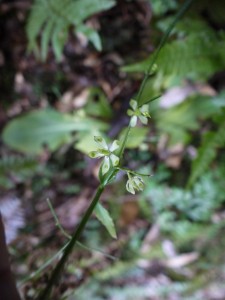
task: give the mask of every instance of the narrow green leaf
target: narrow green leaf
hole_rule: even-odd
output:
[[[50,40],[52,32],[54,28],[54,23],[51,19],[46,25],[43,30],[43,32],[41,40],[41,58],[44,62],[46,60],[48,52],[48,47]]]
[[[60,62],[62,58],[63,49],[66,42],[68,36],[68,32],[67,29],[63,23],[64,22],[58,22],[54,29],[51,40],[53,49],[57,62]]]
[[[98,51],[100,51],[102,50],[102,46],[101,39],[97,31],[94,29],[90,27],[83,24],[79,24],[76,28],[76,31],[81,32],[94,46]]]
[[[149,130],[148,128],[144,127],[133,127],[135,128],[131,128],[128,139],[127,138],[126,148],[131,148],[131,149],[139,147],[144,141]],[[126,132],[127,131],[123,130],[122,131],[119,138],[121,142],[123,140],[125,136]]]
[[[154,101],[159,99],[161,96],[162,95],[157,95],[159,96],[156,96],[150,99],[146,99],[146,100],[142,102],[144,103],[140,106],[148,104]]]
[[[109,233],[113,238],[117,238],[117,236],[114,223],[108,211],[99,203],[96,206],[94,211],[96,216],[98,219],[105,227]]]

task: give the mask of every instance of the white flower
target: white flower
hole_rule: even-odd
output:
[[[112,145],[109,147],[105,141],[101,136],[95,136],[94,138],[95,142],[99,145],[100,148],[97,149],[97,151],[91,151],[88,155],[92,158],[97,158],[104,157],[103,163],[102,166],[102,173],[103,175],[107,173],[108,172],[110,167],[110,162],[113,166],[117,166],[119,163],[119,157],[114,154],[113,152],[119,148],[119,141],[117,140],[113,141]]]
[[[135,127],[137,123],[137,119],[139,118],[141,122],[142,123],[146,125],[148,122],[148,118],[150,118],[150,115],[148,111],[148,105],[144,105],[140,107],[138,107],[138,105],[137,101],[132,99],[130,102],[130,105],[132,109],[128,109],[128,111],[127,112],[130,117],[131,115],[131,118],[130,123],[131,127]]]
[[[134,176],[131,175],[130,172],[127,172],[128,178],[128,182],[127,180],[126,187],[127,191],[133,194],[135,194],[135,190],[140,191],[142,191],[144,188],[144,184],[143,179],[139,176],[136,175]]]

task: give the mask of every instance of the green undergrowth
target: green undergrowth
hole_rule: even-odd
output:
[[[96,206],[95,215],[105,227],[104,229],[95,218],[91,219],[81,237],[86,249],[78,249],[75,256],[77,264],[69,263],[65,271],[83,282],[75,290],[68,288],[61,299],[107,299],[126,300],[137,299],[144,300],[153,297],[168,299],[174,294],[180,299],[202,299],[197,292],[201,292],[213,277],[205,278],[203,274],[214,268],[219,275],[224,264],[224,194],[225,158],[224,154],[225,140],[225,90],[211,84],[213,77],[225,68],[225,32],[216,28],[223,20],[224,3],[218,11],[218,1],[215,1],[215,15],[209,1],[199,1],[198,6],[195,2],[189,15],[176,25],[166,45],[162,48],[147,77],[143,90],[130,101],[130,128],[122,129],[112,147],[108,133],[114,129],[118,107],[128,107],[128,101],[115,98],[111,104],[101,86],[88,87],[86,97],[82,106],[65,113],[58,110],[48,98],[48,107],[28,111],[8,121],[1,134],[4,147],[15,154],[3,156],[0,160],[0,185],[3,190],[15,190],[19,187],[32,189],[34,200],[53,189],[58,202],[71,197],[77,198],[88,185],[90,194],[96,185],[98,162],[91,164],[88,152],[92,158],[104,158],[99,173],[100,191],[117,176],[115,189],[110,189],[101,206]],[[27,25],[29,48],[44,62],[52,50],[58,62],[63,60],[64,50],[71,33],[83,34],[98,50],[102,50],[100,33],[87,21],[98,14],[115,6],[117,1],[65,1],[48,1],[36,0],[31,8]],[[179,1],[171,0],[167,2],[152,0],[153,18],[153,49],[166,30],[178,8]],[[178,269],[166,266],[168,256],[163,249],[164,241],[172,242],[176,257],[185,254],[196,253],[197,260]],[[143,61],[124,66],[120,69],[127,79],[140,80],[136,73],[146,73],[146,66],[152,63],[155,56],[151,54]],[[137,204],[137,214],[125,230],[122,225],[121,208],[130,202]],[[141,251],[147,234],[155,225],[158,229],[158,235],[145,254]],[[180,159],[176,167],[169,166],[168,161],[170,154]],[[179,103],[167,94],[177,88],[180,94]],[[172,146],[181,145],[181,153],[171,153]],[[155,262],[158,268],[156,276],[151,266]],[[50,264],[51,262],[38,273],[37,280]],[[139,192],[138,196],[125,194],[126,189],[132,194]],[[117,164],[123,154],[123,166]],[[160,285],[160,276],[167,282]],[[151,113],[149,125],[142,127],[150,117]],[[143,107],[140,103],[148,103],[149,107]],[[94,248],[100,249],[97,257]],[[127,124],[127,116],[121,121]],[[119,240],[111,243],[111,237]],[[66,236],[68,244],[72,237]],[[202,12],[207,12],[208,20]],[[155,277],[159,284],[154,285]]]

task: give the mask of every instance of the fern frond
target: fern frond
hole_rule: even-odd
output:
[[[78,26],[90,16],[99,12],[110,8],[116,4],[114,0],[65,0],[36,0],[32,7],[28,20],[27,27],[27,34],[29,42],[29,50],[38,52],[38,42],[37,42],[39,34],[42,33],[41,38],[41,59],[46,59],[49,42],[52,43],[54,52],[58,61],[61,57],[63,48],[68,36],[68,28],[71,26]]]
[[[210,164],[216,156],[216,152],[217,148],[222,147],[225,145],[225,121],[223,121],[216,132],[208,132],[205,136],[204,140],[199,150],[198,156],[197,157],[194,161],[192,167],[191,175],[189,180],[188,183],[188,187],[191,187],[200,176],[206,171]]]
[[[225,103],[224,99],[222,99],[224,93],[222,93],[214,98],[208,97],[209,98],[199,96],[199,95],[193,97],[178,105],[166,110],[162,109],[155,112],[154,117],[156,121],[157,127],[160,132],[167,133],[170,138],[170,144],[175,144],[179,142],[187,144],[191,137],[191,131],[196,130],[200,127],[199,119],[203,120],[214,116],[220,113],[221,109]]]
[[[200,31],[194,32],[179,39],[177,39],[169,43],[164,47],[159,55],[157,62],[158,71],[151,82],[154,87],[154,89],[159,90],[163,88],[167,88],[175,84],[177,85],[185,79],[196,80],[204,80],[208,78],[217,71],[224,69],[225,65],[225,51],[221,50],[225,48],[225,39],[221,39],[221,36],[214,32],[206,26],[205,26],[204,30]],[[150,56],[147,60],[128,66],[122,68],[123,71],[128,72],[144,72],[152,57]]]
[[[176,10],[178,6],[178,1],[176,0],[165,1],[163,0],[149,0],[150,3],[152,7],[153,12],[155,16],[162,16],[166,14],[167,12]]]
[[[197,2],[196,0],[193,6],[193,11],[198,12],[200,13],[204,11],[210,19],[217,23],[224,23],[225,19],[225,2],[220,0],[209,1],[202,0],[198,0]]]
[[[27,170],[31,170],[37,167],[37,162],[34,158],[30,157],[25,157],[11,156],[7,156],[0,159],[0,175],[5,175],[9,173],[15,172],[16,173],[23,172]]]

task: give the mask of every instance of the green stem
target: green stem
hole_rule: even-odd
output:
[[[122,143],[119,154],[120,161],[123,155],[124,150],[127,142],[128,138],[131,128],[130,123],[129,126],[128,126],[123,140]]]
[[[100,185],[97,190],[95,195],[90,205],[86,211],[81,221],[73,234],[71,239],[68,243],[61,258],[57,264],[50,278],[46,287],[40,294],[37,299],[38,300],[48,300],[51,294],[52,289],[54,285],[55,284],[56,284],[68,258],[79,238],[95,207],[98,202],[101,195],[104,190],[105,186]]]
[[[145,177],[150,177],[154,175],[149,174],[145,174],[130,170],[130,169],[123,167],[117,167],[117,169],[123,171],[127,173],[130,173],[134,175],[137,175]]]
[[[188,9],[194,0],[187,0],[183,5],[176,15],[173,21],[168,28],[161,40],[156,50],[153,54],[151,61],[146,71],[145,76],[142,82],[139,90],[137,95],[137,99],[136,99],[139,106],[139,107],[146,103],[140,103],[141,97],[143,93],[145,86],[148,80],[151,75],[151,72],[156,61],[158,57],[161,50],[167,41],[172,31],[176,24],[182,17]]]

